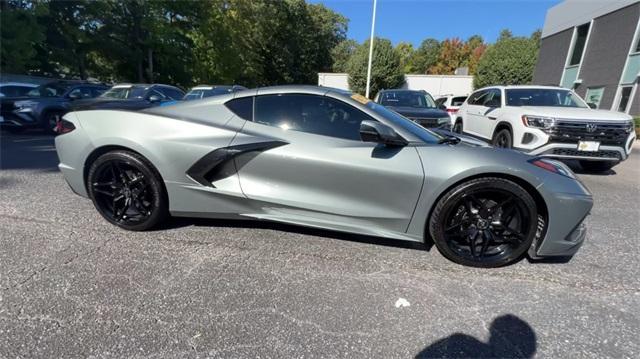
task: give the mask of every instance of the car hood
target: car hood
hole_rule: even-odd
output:
[[[436,118],[441,118],[448,117],[448,113],[443,110],[435,108],[418,108],[414,107],[394,106],[385,106],[388,108],[397,112],[406,117],[413,117]]]
[[[533,106],[522,106],[521,108],[523,114],[537,115],[565,119],[574,119],[598,121],[626,121],[632,119],[632,117],[624,113],[606,110],[597,110],[589,108],[578,108]]]

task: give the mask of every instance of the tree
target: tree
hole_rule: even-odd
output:
[[[413,67],[412,59],[414,52],[413,45],[409,43],[405,42],[400,42],[394,49],[398,55],[400,59],[400,65],[404,74],[414,72]]]
[[[463,64],[462,65],[467,67],[470,75],[475,74],[476,69],[480,59],[486,50],[487,46],[484,42],[483,38],[478,35],[472,35],[467,41],[464,45],[462,49]]]
[[[374,39],[370,91],[371,96],[375,95],[379,90],[387,88],[396,88],[400,86],[404,83],[404,75],[401,67],[399,54],[394,49],[390,41],[386,39],[376,38]],[[357,48],[350,60],[347,67],[349,76],[349,86],[354,92],[364,94],[366,91],[366,83],[369,48],[369,39]]]
[[[37,66],[37,52],[36,47],[40,45],[44,40],[44,29],[38,22],[36,16],[36,4],[26,1],[0,1],[0,43],[1,47],[0,56],[0,66],[3,72],[24,73]]]
[[[474,87],[478,88],[491,85],[502,84],[508,85],[529,83],[532,79],[533,73],[537,59],[538,49],[538,40],[534,37],[530,38],[520,37],[505,37],[498,41],[493,45],[488,47],[478,64],[477,70],[474,77]]]
[[[331,54],[333,62],[332,69],[335,72],[346,72],[348,62],[358,46],[358,42],[352,39],[348,39],[340,42],[331,50]]]
[[[454,38],[450,39],[447,39],[442,42],[440,52],[438,56],[436,64],[429,68],[429,73],[436,74],[454,74],[456,69],[465,65],[465,55],[463,50],[464,44],[459,38]]]
[[[497,41],[505,40],[513,37],[513,36],[512,32],[508,29],[504,29],[500,31],[499,38],[498,37]]]
[[[426,38],[428,39],[423,40],[421,44],[415,51],[409,62],[411,66],[411,71],[415,73],[426,74],[430,68],[436,64],[438,57],[440,53],[441,45],[439,41],[431,38]]]

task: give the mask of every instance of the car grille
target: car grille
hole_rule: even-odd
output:
[[[411,120],[424,127],[437,127],[438,125],[438,119],[436,118],[429,118],[413,117],[409,117]]]
[[[612,158],[620,160],[620,153],[617,151],[605,150],[593,152],[579,151],[576,149],[559,148],[555,148],[552,152],[553,155],[565,156],[580,157],[603,158]]]
[[[598,141],[604,145],[624,145],[629,133],[629,126],[626,124],[608,123],[584,121],[574,121],[558,120],[552,128],[548,132],[551,142],[570,143],[576,143],[579,141]]]

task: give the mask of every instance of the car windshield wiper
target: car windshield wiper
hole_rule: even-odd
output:
[[[446,136],[442,138],[438,141],[438,144],[458,144],[461,140],[460,138],[453,136],[444,135]]]

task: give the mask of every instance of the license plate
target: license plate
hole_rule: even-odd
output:
[[[596,141],[579,141],[577,149],[580,151],[589,152],[596,152],[599,150],[600,142]]]

